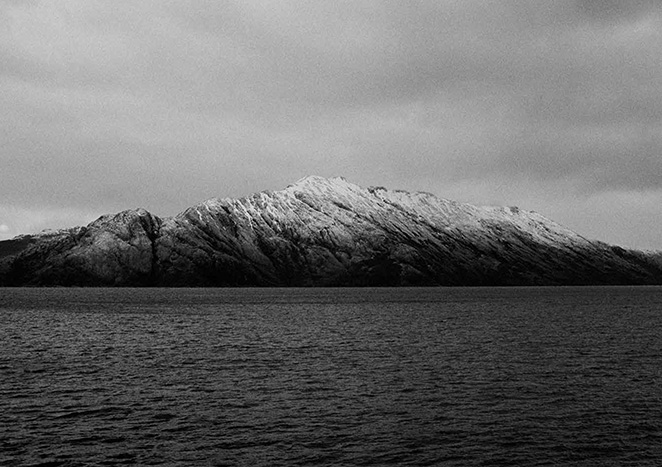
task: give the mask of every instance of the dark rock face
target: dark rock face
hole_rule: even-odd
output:
[[[56,232],[45,236],[37,236],[30,238],[29,245],[16,256],[5,261],[5,274],[1,275],[3,285],[73,285],[79,286],[104,285],[149,285],[154,283],[153,244],[162,221],[144,210],[123,211],[115,216],[103,216],[85,227]]]
[[[308,177],[279,192],[264,192],[240,199],[211,199],[176,216],[162,220],[141,209],[103,217],[83,227],[0,242],[0,285],[161,286],[329,286],[626,284],[662,284],[662,264],[659,253],[647,254],[588,240],[538,214],[513,207],[479,207],[441,199],[427,193],[410,193],[379,188],[364,189],[339,178]]]

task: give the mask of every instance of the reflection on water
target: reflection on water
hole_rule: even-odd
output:
[[[574,288],[442,289],[0,289],[0,465],[285,465],[659,465],[662,458],[662,288]]]

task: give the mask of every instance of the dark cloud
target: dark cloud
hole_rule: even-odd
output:
[[[64,0],[60,2],[0,2],[0,135],[0,161],[3,165],[0,204],[0,223],[15,231],[9,223],[22,208],[45,220],[45,206],[71,219],[70,208],[85,214],[140,205],[168,215],[210,196],[234,196],[265,188],[279,188],[306,174],[345,175],[357,182],[431,191],[470,200],[504,202],[559,214],[558,193],[572,193],[577,199],[566,198],[570,226],[582,231],[581,200],[608,200],[621,191],[643,197],[648,216],[662,218],[650,196],[662,197],[659,175],[662,171],[662,88],[662,5],[656,1],[571,0],[554,2],[485,1],[340,1],[336,2],[176,1],[110,2],[106,0]],[[639,244],[662,246],[652,233]]]
[[[576,10],[582,17],[591,21],[595,21],[603,23],[617,23],[627,21],[635,20],[644,16],[657,13],[661,10],[658,0],[630,0],[626,1],[614,0],[576,0]]]

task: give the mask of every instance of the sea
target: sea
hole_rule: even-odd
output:
[[[523,288],[45,288],[0,289],[0,466],[99,466],[120,465],[225,466],[662,466],[662,287],[529,287]]]

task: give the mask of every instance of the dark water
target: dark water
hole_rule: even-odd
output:
[[[0,289],[0,465],[228,465],[269,466],[338,465],[568,465],[587,466],[662,465],[662,288],[555,288],[438,289]]]

